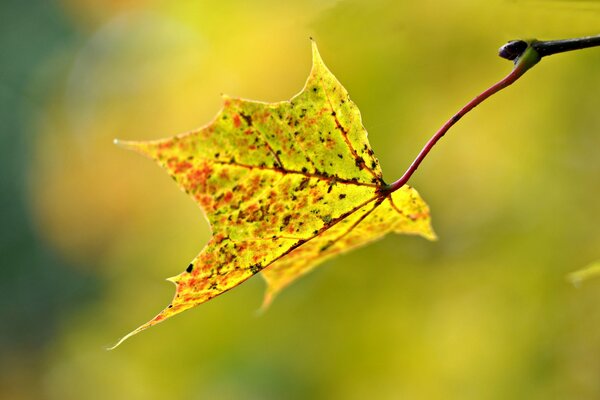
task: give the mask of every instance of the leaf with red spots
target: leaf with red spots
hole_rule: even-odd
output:
[[[381,170],[367,139],[359,111],[344,88],[326,67],[313,42],[313,63],[310,75],[302,91],[290,100],[277,103],[266,103],[225,97],[222,109],[211,123],[195,131],[162,140],[143,142],[119,142],[122,146],[133,149],[157,161],[172,177],[203,208],[214,235],[183,273],[168,279],[176,284],[176,294],[170,305],[151,320],[124,337],[117,345],[129,337],[172,316],[202,303],[238,285],[259,272],[268,283],[265,305],[283,288],[330,257],[380,238],[389,232],[416,234],[432,239],[434,234],[430,226],[429,209],[414,189],[406,186],[392,193],[386,192]]]

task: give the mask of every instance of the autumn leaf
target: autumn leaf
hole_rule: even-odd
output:
[[[383,179],[380,165],[369,144],[358,108],[349,98],[348,93],[324,64],[313,41],[313,59],[312,70],[303,90],[289,101],[266,103],[225,97],[223,107],[213,121],[198,130],[162,140],[143,142],[117,142],[123,146],[138,151],[157,161],[171,176],[203,209],[212,229],[213,236],[201,252],[181,274],[168,279],[176,284],[176,293],[171,303],[155,317],[120,340],[118,345],[131,336],[166,319],[209,300],[261,272],[268,285],[264,305],[268,304],[280,290],[330,257],[378,239],[389,232],[416,234],[433,240],[428,207],[414,189],[405,186],[391,193]]]

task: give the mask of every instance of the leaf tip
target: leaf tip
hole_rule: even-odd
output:
[[[233,97],[229,95],[224,93],[220,93],[220,96],[222,100],[224,107],[225,107],[229,106],[233,99]]]
[[[313,59],[313,63],[315,63],[317,61],[322,61],[318,48],[318,47],[315,40],[311,37],[310,40],[311,40],[311,44]]]
[[[120,339],[112,346],[106,348],[107,351],[111,351],[115,349],[128,339],[146,328],[146,326],[144,325],[140,327],[131,332],[124,336]]]
[[[272,302],[274,297],[272,292],[268,290],[265,294],[263,301],[261,305],[256,311],[256,316],[260,316],[264,315],[269,308]]]
[[[112,351],[114,350],[122,344],[128,337],[128,335],[123,337],[117,342],[117,343],[112,346],[109,346],[104,349],[107,351]]]
[[[151,158],[155,158],[154,149],[159,141],[153,141],[155,142],[147,141],[133,141],[114,139],[113,143],[121,148],[134,151]]]
[[[114,144],[122,148],[132,150],[139,150],[140,146],[140,142],[132,141],[120,140],[116,138],[113,140],[113,144]]]
[[[570,273],[565,278],[578,289],[586,280],[600,276],[600,261],[596,261],[584,268]]]
[[[434,230],[430,223],[428,229],[423,233],[423,237],[428,240],[432,241],[436,241],[440,239]]]
[[[174,312],[173,304],[170,304],[152,319],[129,333],[121,338],[116,344],[112,346],[107,348],[108,351],[113,350],[119,346],[124,342],[133,336],[161,322],[180,312]]]
[[[338,84],[337,80],[326,65],[321,56],[317,45],[316,41],[311,39],[312,55],[312,64],[311,73],[307,81],[307,85],[311,80],[318,79],[328,79],[332,80]],[[342,86],[342,91],[346,91],[345,90]]]
[[[566,280],[570,283],[576,288],[578,289],[581,287],[582,279],[575,273],[571,273],[566,276]]]

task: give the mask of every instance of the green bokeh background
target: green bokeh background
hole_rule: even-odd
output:
[[[160,310],[173,296],[173,286],[162,279],[179,273],[201,249],[211,233],[199,209],[151,161],[112,145],[112,138],[151,139],[187,131],[208,122],[221,106],[220,93],[268,101],[287,99],[301,89],[310,67],[310,36],[316,38],[325,61],[357,102],[388,181],[396,180],[431,134],[466,101],[510,71],[511,64],[495,56],[497,47],[513,38],[565,38],[599,33],[600,5],[594,1],[366,1],[338,0],[295,2],[266,1],[118,0],[2,0],[0,7],[0,251],[2,265],[0,327],[0,399],[600,399],[600,281],[591,281],[576,290],[564,276],[600,257],[600,111],[600,49],[588,50],[546,59],[522,79],[463,118],[427,159],[412,181],[431,207],[439,242],[397,235],[332,260],[286,290],[265,315],[256,316],[265,285],[256,277],[227,294],[141,334],[111,353],[104,348]]]

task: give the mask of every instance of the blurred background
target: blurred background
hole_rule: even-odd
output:
[[[231,292],[137,336],[110,353],[104,348],[154,315],[171,300],[175,288],[163,279],[179,273],[202,248],[211,234],[199,208],[151,161],[112,145],[113,138],[155,140],[205,125],[221,107],[220,93],[267,101],[287,100],[301,89],[311,67],[309,35],[317,39],[323,58],[359,106],[388,181],[398,178],[431,134],[464,103],[510,71],[511,63],[497,57],[497,47],[514,38],[554,39],[599,34],[600,6],[597,1],[475,1],[315,0],[306,2],[154,0],[2,0],[0,7],[0,252],[2,265],[0,327],[0,398],[7,399],[570,399],[600,399],[600,279],[573,288],[564,275],[600,258],[600,154],[600,49],[550,56],[515,85],[489,100],[462,120],[429,156],[411,182],[431,206],[438,242],[396,235],[328,262],[281,294],[266,314],[256,316],[265,284],[256,277]]]

